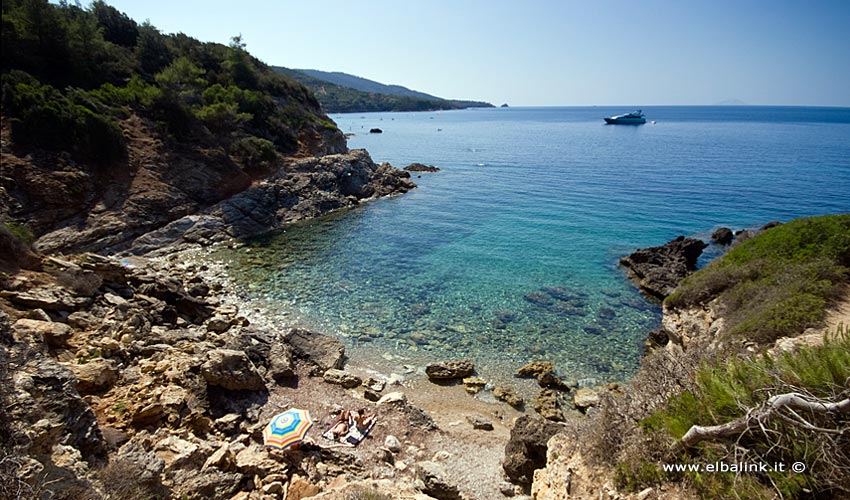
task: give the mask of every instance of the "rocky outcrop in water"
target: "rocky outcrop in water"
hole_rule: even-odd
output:
[[[241,238],[261,233],[291,223],[325,214],[331,211],[357,205],[363,200],[406,192],[415,187],[408,173],[398,170],[386,163],[375,164],[366,151],[361,149],[342,154],[300,160],[265,180],[199,213],[184,217],[135,240],[129,252],[138,255],[154,252],[162,253],[164,248],[177,243],[207,243],[235,237]]]
[[[701,240],[680,236],[662,246],[639,249],[630,255],[620,259],[620,263],[626,270],[629,277],[635,281],[643,292],[651,296],[662,300],[672,293],[679,282],[695,270],[697,260],[708,245]]]
[[[441,169],[435,166],[431,166],[416,162],[415,162],[403,168],[404,171],[413,172],[439,172]]]

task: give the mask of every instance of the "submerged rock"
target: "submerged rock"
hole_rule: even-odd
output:
[[[620,263],[626,270],[630,278],[636,281],[642,291],[652,296],[662,300],[672,293],[681,280],[693,272],[697,261],[702,252],[708,245],[701,240],[680,236],[662,246],[640,249],[630,255],[620,259]]]

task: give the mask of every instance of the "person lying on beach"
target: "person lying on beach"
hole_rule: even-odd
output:
[[[367,429],[376,419],[377,415],[374,414],[368,415],[365,413],[365,409],[361,408],[357,412],[353,417],[355,424],[358,429],[363,430]]]
[[[342,410],[339,416],[333,425],[331,429],[331,433],[335,440],[339,440],[348,433],[349,429],[349,421],[351,417],[350,412],[346,410]]]

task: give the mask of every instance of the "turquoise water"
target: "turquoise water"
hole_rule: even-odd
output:
[[[551,359],[566,376],[604,380],[625,379],[636,369],[646,332],[660,324],[660,307],[641,297],[617,267],[617,259],[638,247],[658,245],[680,234],[706,238],[716,226],[745,227],[810,215],[843,212],[850,210],[850,109],[749,107],[644,107],[649,123],[642,126],[605,126],[602,117],[629,110],[622,108],[508,108],[426,113],[385,113],[332,115],[342,131],[357,134],[349,139],[349,148],[367,148],[376,161],[388,161],[400,168],[414,161],[441,166],[441,173],[414,176],[419,188],[405,195],[371,202],[359,208],[257,238],[244,248],[218,255],[230,263],[233,277],[253,294],[291,313],[295,321],[345,338],[353,348],[369,345],[392,351],[423,353],[434,358],[469,356],[480,366],[509,371],[532,359]],[[380,127],[384,134],[366,134],[371,127]]]

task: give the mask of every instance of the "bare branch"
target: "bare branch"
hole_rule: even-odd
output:
[[[720,425],[710,426],[693,425],[674,448],[681,449],[690,448],[705,440],[720,440],[738,436],[747,431],[756,428],[764,428],[763,423],[778,415],[780,411],[785,409],[803,411],[818,414],[836,413],[845,414],[850,413],[850,397],[836,402],[831,402],[815,398],[807,397],[798,393],[787,393],[774,396],[769,399],[760,407],[749,410],[745,416]],[[809,430],[822,431],[827,430],[815,427],[794,413],[804,424]],[[829,432],[842,432],[829,429]]]

